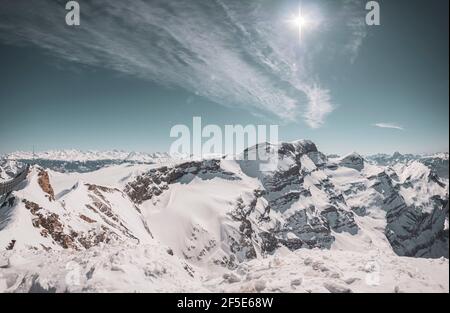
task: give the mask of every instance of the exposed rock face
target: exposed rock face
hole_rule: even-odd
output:
[[[16,242],[17,241],[13,239],[12,241],[11,239],[11,241],[6,248],[6,250],[13,250]]]
[[[449,230],[445,225],[449,215],[448,200],[437,198],[434,201],[434,208],[431,213],[426,213],[417,208],[403,205],[394,210],[388,212],[387,218],[386,235],[390,242],[394,250],[398,255],[405,256],[426,257],[430,258],[449,257]]]
[[[439,178],[444,179],[449,179],[449,160],[448,153],[443,157],[435,157],[431,156],[429,157],[421,158],[420,161],[421,162],[432,170]]]
[[[358,232],[358,227],[353,217],[353,213],[341,210],[331,206],[320,212],[313,207],[306,209],[296,210],[294,214],[287,218],[285,222],[272,229],[267,233],[261,233],[260,236],[264,244],[264,251],[270,253],[282,244],[292,250],[296,250],[302,248],[320,248],[329,249],[335,239],[331,231],[342,232],[347,232],[353,235]]]
[[[46,212],[42,207],[35,203],[27,200],[23,200],[25,206],[31,213],[34,217],[32,223],[34,227],[40,229],[40,234],[45,238],[49,237],[53,239],[55,243],[65,249],[71,249],[78,250],[81,248],[87,249],[93,246],[95,246],[102,242],[107,243],[113,239],[117,239],[117,236],[110,230],[105,227],[101,227],[101,229],[92,229],[87,232],[78,232],[74,230],[68,225],[64,225],[58,214]]]
[[[352,168],[356,170],[361,171],[364,167],[364,158],[358,154],[356,152],[345,157],[340,161],[340,165],[345,167]]]
[[[38,204],[24,199],[23,202],[25,206],[31,213],[35,217],[31,220],[34,227],[40,229],[40,234],[44,237],[50,236],[54,241],[65,249],[71,248],[73,249],[77,249],[74,239],[76,236],[65,233],[65,227],[61,222],[58,214],[52,213],[46,213]]]
[[[422,180],[413,179],[409,175],[401,184],[397,175],[389,175],[384,171],[379,174],[369,178],[373,183],[372,188],[385,197],[381,206],[386,212],[387,223],[385,233],[394,250],[398,255],[405,256],[434,258],[443,257],[448,257],[449,253],[448,244],[449,237],[448,230],[445,230],[445,224],[448,219],[448,193],[444,200],[439,196],[429,195],[429,202],[425,205],[408,205],[405,199],[401,194],[401,190],[405,190],[408,192],[415,192],[413,187]],[[433,176],[433,171],[431,170],[429,175],[424,175],[422,181],[437,185],[444,190],[446,190],[446,185],[442,183],[439,179]],[[430,175],[435,178],[430,180]]]
[[[42,189],[48,196],[49,200],[54,201],[55,199],[55,197],[53,189],[50,183],[50,181],[49,176],[47,172],[43,170],[41,170],[38,175],[38,183],[39,185]]]
[[[168,189],[169,185],[178,182],[187,183],[196,177],[206,180],[216,177],[220,177],[231,180],[238,179],[234,174],[222,170],[220,166],[220,160],[204,160],[206,161],[190,162],[184,163],[170,168],[165,166],[157,169],[151,169],[148,173],[138,176],[136,180],[130,183],[126,186],[125,191],[135,203],[139,204],[156,196],[161,195],[164,191]]]
[[[10,194],[0,208],[0,249],[19,249],[28,248],[49,250],[58,249],[64,249],[83,250],[104,243],[110,243],[114,241],[128,241],[137,243],[143,240],[147,242],[152,239],[152,235],[141,215],[139,208],[129,198],[125,193],[117,189],[90,184],[78,183],[55,199],[53,187],[50,182],[51,177],[49,173],[35,166],[25,189]],[[17,236],[16,229],[20,229],[30,236]],[[26,192],[27,188],[31,188],[32,192]]]
[[[357,233],[358,227],[353,218],[353,213],[337,207],[345,207],[345,200],[342,194],[336,191],[334,186],[326,175],[316,177],[316,174],[326,167],[327,160],[326,156],[319,152],[315,144],[309,141],[299,141],[291,144],[282,144],[279,150],[280,166],[278,170],[262,176],[261,180],[265,189],[264,197],[268,202],[270,210],[287,214],[285,220],[280,222],[277,227],[270,230],[271,236],[263,234],[267,242],[266,246],[271,248],[275,246],[283,245],[292,250],[303,248],[322,248],[329,249],[334,241],[334,238],[331,231]],[[306,208],[301,208],[297,205],[303,201],[309,201],[313,196],[311,190],[317,190],[326,197],[330,205],[320,210],[313,205]],[[244,173],[246,164],[244,161],[242,165]],[[310,180],[316,180],[312,186]]]
[[[367,207],[374,205],[386,211],[387,224],[386,235],[394,250],[399,255],[437,258],[443,256],[448,258],[448,191],[447,183],[442,182],[442,175],[438,175],[431,166],[429,174],[413,178],[408,177],[402,181],[396,172],[389,167],[375,175],[366,177],[366,182],[351,182],[341,194],[327,176],[320,175],[316,177],[314,187],[326,194],[330,205],[320,210],[311,207],[304,209],[295,209],[295,204],[313,197],[310,186],[305,183],[317,172],[322,170],[335,171],[342,167],[350,168],[362,173],[366,166],[364,158],[357,154],[352,154],[340,160],[338,165],[329,164],[313,145],[307,144],[303,149],[288,143],[280,149],[280,159],[291,158],[290,166],[263,176],[262,181],[265,188],[265,198],[268,199],[270,209],[278,212],[295,211],[281,225],[263,234],[266,250],[269,251],[282,244],[293,250],[301,248],[329,248],[334,240],[332,232],[347,232],[353,235],[358,233],[359,228],[355,220],[354,214],[364,217],[368,214]],[[424,205],[408,205],[400,191],[406,188],[422,188],[414,186],[427,183],[434,187],[429,188],[441,188],[446,193],[445,197],[428,194],[430,201]],[[345,201],[362,194],[368,194],[370,201],[363,205],[351,206]],[[302,164],[302,158],[305,154],[316,166]],[[443,164],[435,160],[434,164]],[[431,212],[426,212],[431,205]]]
[[[239,231],[241,236],[237,240],[232,237],[230,237],[232,243],[230,248],[233,253],[238,254],[243,254],[243,259],[251,259],[256,258],[256,252],[253,243],[255,234],[253,228],[251,220],[249,219],[249,215],[254,212],[256,205],[258,197],[258,193],[255,193],[255,198],[249,205],[245,205],[242,199],[243,198],[239,198],[235,210],[229,214],[234,221],[240,222]]]
[[[353,235],[357,234],[359,229],[355,221],[353,213],[339,209],[333,206],[329,206],[321,212],[321,215],[326,218],[332,230],[339,233],[343,232],[347,232]]]
[[[80,214],[79,218],[80,216],[80,218],[88,223],[92,223],[91,224],[96,222],[96,221],[82,214]]]
[[[291,143],[282,143],[278,151],[278,153],[281,158],[285,158],[289,157],[294,158],[297,162],[300,161],[301,156],[305,155],[306,154],[314,154],[319,152],[316,145],[311,141],[307,140],[302,140]]]
[[[326,218],[317,212],[315,208],[312,207],[308,209],[299,210],[289,217],[283,226],[283,231],[285,239],[280,240],[282,243],[292,250],[296,250],[300,248],[325,248],[329,249],[334,241],[334,238],[331,234],[330,227]],[[297,237],[289,238],[288,233],[294,234]]]
[[[6,207],[8,207],[9,208],[14,206],[16,199],[14,196],[9,196],[11,197],[8,197],[6,201],[1,204],[0,209]]]
[[[357,207],[352,207],[351,210],[357,215],[363,217],[367,215],[367,211],[366,207],[359,206]]]
[[[264,197],[268,200],[270,209],[280,212],[284,212],[288,210],[292,204],[298,201],[302,197],[311,197],[310,191],[304,187],[304,178],[308,173],[302,167],[301,158],[306,155],[315,160],[318,164],[322,165],[327,158],[320,153],[314,143],[305,140],[292,143],[282,143],[278,149],[279,166],[277,170],[270,172],[260,173],[260,179],[265,189],[265,193]],[[254,165],[252,161],[246,160],[240,161],[241,167],[244,173],[251,173]]]

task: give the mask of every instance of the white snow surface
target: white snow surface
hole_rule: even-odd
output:
[[[209,268],[190,265],[179,257],[168,254],[166,248],[159,244],[148,244],[144,245],[106,245],[79,252],[64,251],[52,252],[45,252],[29,250],[24,252],[9,251],[0,255],[0,292],[26,292],[30,291],[61,292],[243,292],[267,292],[271,293],[286,292],[300,293],[359,292],[369,293],[384,292],[388,293],[403,292],[449,292],[449,264],[447,259],[436,260],[404,258],[372,251],[300,250],[293,252],[280,249],[273,255],[266,258],[258,258],[242,264],[235,270],[231,271],[223,268]]]

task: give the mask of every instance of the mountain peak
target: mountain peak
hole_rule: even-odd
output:
[[[305,154],[313,152],[318,152],[317,146],[312,141],[308,140],[298,140],[291,142],[281,143],[280,147],[279,152],[283,154],[284,152],[289,151],[296,154]]]
[[[364,168],[365,164],[365,159],[359,154],[355,152],[353,152],[343,157],[340,161],[340,165],[360,171]]]

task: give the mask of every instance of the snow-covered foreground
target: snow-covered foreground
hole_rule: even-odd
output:
[[[29,251],[25,253],[10,252],[0,254],[0,292],[202,292],[296,292],[300,293],[357,292],[449,292],[449,266],[448,259],[439,259],[435,260],[399,257],[382,253],[320,250],[300,250],[293,252],[282,249],[273,255],[242,263],[234,270],[216,267],[210,268],[192,266],[159,245],[143,245],[129,246],[109,245],[78,252],[64,251],[55,252]]]
[[[139,292],[449,292],[448,234],[448,175],[439,174],[448,171],[448,161],[439,159],[425,163],[415,160],[388,166],[374,165],[355,153],[341,158],[326,158],[309,140],[278,145],[278,166],[269,172],[261,171],[257,161],[216,159],[179,161],[154,164],[123,164],[107,166],[96,171],[63,173],[38,166],[32,166],[26,180],[0,204],[0,292],[106,292],[110,291]]]
[[[335,251],[314,249],[312,250],[298,250],[294,252],[280,250],[274,255],[264,259],[251,261],[243,264],[234,272],[226,274],[219,278],[211,278],[204,284],[211,290],[222,292],[250,292],[261,291],[268,292],[331,293],[361,292],[368,293],[383,292],[387,293],[396,292],[449,292],[449,266],[448,259],[432,260],[406,258],[372,252]]]

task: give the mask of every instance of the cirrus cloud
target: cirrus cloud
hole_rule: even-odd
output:
[[[208,0],[198,1],[137,0],[81,2],[81,26],[69,28],[65,23],[64,1],[38,0],[19,1],[3,1],[0,5],[0,40],[12,44],[30,44],[42,48],[63,59],[88,65],[106,68],[154,82],[170,88],[182,88],[222,105],[243,108],[256,115],[261,114],[272,116],[284,121],[298,121],[301,117],[309,127],[317,128],[323,125],[327,116],[334,110],[330,89],[323,88],[314,66],[325,59],[323,53],[335,53],[356,40],[357,44],[351,46],[349,58],[353,61],[361,43],[362,25],[347,27],[344,13],[357,5],[353,2],[346,2],[341,8],[341,19],[335,23],[344,25],[344,32],[348,33],[342,42],[321,41],[317,38],[309,46],[315,48],[299,51],[298,35],[286,28],[282,15],[274,14],[273,1]],[[324,23],[324,31],[333,29],[328,22]],[[329,38],[340,38],[343,36],[329,36]],[[308,47],[308,41],[301,44]]]
[[[372,125],[379,128],[382,128],[393,129],[398,130],[403,130],[405,129],[401,126],[395,123],[376,123]]]

